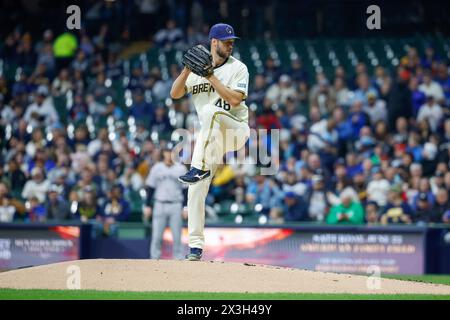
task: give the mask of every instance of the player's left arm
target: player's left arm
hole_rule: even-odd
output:
[[[207,78],[208,80],[220,96],[220,97],[226,101],[230,104],[232,108],[237,106],[247,97],[248,83],[249,79],[249,75],[246,66],[237,72],[235,77],[233,77],[232,82],[230,87],[225,86],[214,74]]]

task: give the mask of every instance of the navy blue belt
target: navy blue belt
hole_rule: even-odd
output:
[[[181,203],[184,201],[168,201],[154,200],[157,202],[165,204],[172,204],[177,203]]]

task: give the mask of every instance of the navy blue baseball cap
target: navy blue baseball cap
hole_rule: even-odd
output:
[[[212,26],[209,33],[209,38],[210,40],[214,38],[222,41],[232,39],[239,39],[239,37],[235,36],[234,31],[234,30],[230,25],[222,23],[219,23]]]

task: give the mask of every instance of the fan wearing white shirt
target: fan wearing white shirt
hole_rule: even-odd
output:
[[[432,78],[430,73],[429,71],[424,74],[423,80],[423,84],[419,85],[419,90],[425,93],[426,97],[427,96],[431,95],[438,103],[444,99],[444,95],[442,87],[438,82],[432,80]]]
[[[444,115],[443,111],[440,105],[434,102],[434,97],[431,95],[427,95],[427,99],[425,104],[421,106],[418,112],[417,119],[418,122],[424,121],[428,121],[428,123],[432,131],[432,132],[436,132],[441,121]]]

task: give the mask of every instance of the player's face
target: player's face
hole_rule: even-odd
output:
[[[166,163],[172,163],[172,152],[169,150],[164,150],[163,153],[163,161]]]
[[[232,53],[232,52],[234,45],[234,40],[232,39],[228,40],[223,40],[225,41],[218,40],[217,42],[216,51],[219,56],[224,59],[227,59]]]

